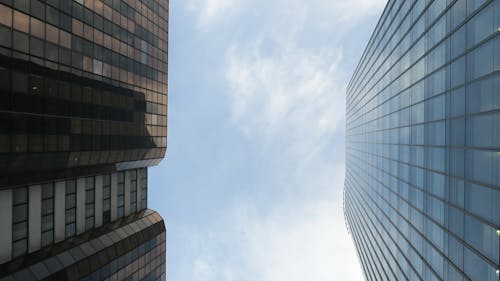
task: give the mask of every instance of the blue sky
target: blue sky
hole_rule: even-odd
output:
[[[167,224],[167,280],[184,281],[200,280],[228,281],[363,280],[352,243],[347,234],[343,219],[341,194],[344,178],[345,88],[385,4],[382,0],[176,0],[170,1],[168,149],[166,159],[158,166],[150,169],[149,207],[160,212]]]

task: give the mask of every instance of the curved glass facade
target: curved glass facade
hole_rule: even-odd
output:
[[[32,181],[45,180],[150,166],[158,163],[166,153],[168,1],[146,0],[141,1],[91,0],[0,0],[0,186],[17,185]]]
[[[474,0],[390,0],[387,5],[347,89],[347,124],[346,177],[344,195],[344,211],[348,230],[354,241],[366,280],[450,280],[499,281],[500,270],[500,1]]]

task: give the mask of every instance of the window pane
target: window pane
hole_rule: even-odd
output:
[[[66,195],[66,209],[73,208],[76,206],[76,195],[74,194],[69,194],[71,195]]]
[[[14,31],[14,33],[13,48],[21,52],[28,53],[29,51],[29,39],[27,35],[16,31]]]
[[[14,206],[13,211],[13,222],[15,223],[27,220],[28,218],[28,209],[27,205],[20,205],[18,206]]]
[[[54,235],[53,231],[49,231],[42,233],[42,238],[41,236],[42,242],[42,247],[45,246],[49,245],[53,243],[53,239]]]
[[[70,237],[75,235],[76,233],[76,225],[75,223],[71,223],[73,224],[66,225],[66,237]]]
[[[22,255],[26,253],[27,251],[27,240],[25,239],[13,243],[13,257],[17,257]]]
[[[13,241],[14,241],[25,238],[27,237],[28,223],[26,222],[20,222],[22,223],[17,223],[13,225],[13,233],[12,231],[13,238],[12,236]]]
[[[65,218],[66,223],[68,223],[75,222],[76,220],[76,210],[74,209],[70,209],[72,210],[67,210],[65,213],[65,217],[66,219]]]
[[[492,189],[487,187],[474,184],[467,184],[466,189],[466,194],[465,199],[466,205],[466,210],[483,218],[496,225],[500,225],[500,190]]]
[[[41,224],[42,231],[46,231],[54,228],[54,216],[52,215],[47,215],[42,217],[42,222],[41,220],[42,226]]]
[[[485,75],[489,73],[493,70],[493,41],[491,40],[474,50],[467,55],[467,70],[468,80],[472,80],[480,77]]]
[[[54,199],[46,199],[42,201],[42,215],[45,215],[50,214],[54,212]]]
[[[472,113],[492,110],[500,108],[500,73],[492,76],[485,79],[480,80],[471,84],[467,88],[467,112]]]

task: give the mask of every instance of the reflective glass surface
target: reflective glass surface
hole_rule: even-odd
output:
[[[128,0],[70,1],[6,1],[0,1],[0,124],[0,187],[26,184],[30,182],[73,177],[156,165],[163,157],[166,150],[167,97],[168,1],[150,0],[132,1]]]
[[[451,280],[498,281],[500,273],[500,113],[500,1],[474,0],[428,0],[389,1],[348,86],[346,104],[347,133],[346,176],[344,195],[344,211],[349,232],[353,238],[366,280]]]

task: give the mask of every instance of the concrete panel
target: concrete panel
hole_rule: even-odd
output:
[[[61,241],[65,239],[65,215],[66,187],[65,189],[66,181],[60,181],[55,183],[55,201],[54,234],[54,238],[56,243]]]
[[[115,221],[117,218],[117,202],[118,204],[117,197],[117,188],[118,180],[117,173],[113,173],[112,175],[111,173],[111,192],[110,205],[111,211],[110,209],[111,217],[111,221]]]
[[[82,233],[85,232],[85,178],[78,178],[77,180],[76,193],[77,200],[76,201],[76,231],[77,235]]]
[[[131,178],[130,171],[126,171],[125,174],[125,184],[124,205],[124,215],[127,216],[130,214],[130,182]]]
[[[101,175],[95,177],[95,226],[96,228],[102,225],[103,217],[103,176]]]
[[[2,227],[0,227],[0,264],[7,262],[11,260],[12,248],[12,190],[0,190],[0,213],[2,216]]]
[[[29,209],[28,226],[28,252],[31,253],[40,249],[41,247],[41,185],[34,185],[29,187],[29,203],[28,207]]]

